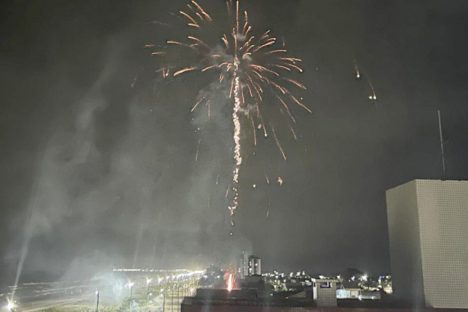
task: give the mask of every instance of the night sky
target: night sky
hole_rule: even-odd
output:
[[[106,270],[114,266],[196,267],[233,262],[243,249],[263,257],[265,269],[295,270],[304,269],[314,273],[332,273],[354,266],[370,273],[390,273],[384,190],[416,178],[442,178],[437,109],[441,109],[445,142],[448,179],[468,179],[468,43],[466,36],[468,2],[463,0],[418,1],[304,0],[272,0],[242,1],[250,11],[251,23],[261,30],[271,28],[279,38],[284,38],[291,52],[304,59],[303,81],[309,88],[305,100],[314,114],[296,111],[298,142],[283,130],[279,136],[289,156],[285,162],[271,139],[262,140],[254,150],[246,138],[241,176],[241,200],[232,237],[224,194],[232,166],[230,102],[221,98],[211,123],[189,110],[203,85],[201,79],[186,78],[163,81],[155,73],[159,63],[143,48],[146,43],[163,42],[182,25],[171,13],[180,10],[185,1],[54,1],[4,1],[0,6],[0,213],[1,282],[13,285],[19,259],[26,255],[21,280],[65,278]],[[223,1],[205,0],[200,2],[215,13],[222,13]],[[369,79],[376,90],[377,101],[369,101]],[[362,79],[355,78],[354,64],[361,70]],[[201,137],[199,160],[195,162],[196,148]],[[275,182],[278,176],[285,180],[282,186]],[[265,174],[275,183],[266,185]]]

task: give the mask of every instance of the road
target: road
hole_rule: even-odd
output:
[[[104,277],[97,279],[78,281],[45,282],[37,283],[24,283],[15,287],[11,286],[0,291],[0,312],[8,312],[7,305],[8,299],[13,298],[16,306],[14,312],[28,312],[52,310],[57,311],[95,311],[97,302],[97,290],[99,294],[99,308],[119,307],[131,297],[152,307],[151,311],[163,311],[163,306],[159,304],[160,298],[164,298],[165,305],[174,304],[180,300],[175,297],[187,295],[193,290],[203,272],[184,270],[172,271],[154,270],[150,271],[144,270],[136,271],[114,270],[113,274],[108,274]],[[172,306],[170,311],[177,311]]]

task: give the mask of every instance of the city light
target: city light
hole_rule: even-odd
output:
[[[6,309],[9,311],[14,311],[14,310],[16,306],[13,301],[8,300],[8,302],[6,306]]]

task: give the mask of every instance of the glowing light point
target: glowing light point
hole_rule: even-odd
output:
[[[8,302],[6,306],[7,311],[14,311],[14,310],[16,306],[13,301],[8,300]]]

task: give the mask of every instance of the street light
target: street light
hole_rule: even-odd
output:
[[[8,299],[7,306],[6,304],[6,309],[10,312],[14,312],[15,310],[16,304],[15,306],[14,302]]]
[[[96,312],[100,311],[99,310],[99,292],[97,289],[95,293],[96,295]]]
[[[152,281],[152,278],[150,278],[146,277],[147,291],[147,296],[149,293],[149,287]]]
[[[128,289],[129,287],[130,293],[130,299],[132,299],[133,290],[134,282],[129,281],[127,284]]]

